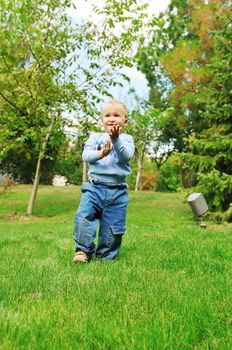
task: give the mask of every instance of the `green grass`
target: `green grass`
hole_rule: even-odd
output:
[[[104,262],[93,260],[87,265],[73,265],[72,260],[73,256],[72,225],[74,214],[80,198],[80,191],[78,187],[59,188],[40,186],[34,217],[28,218],[24,215],[30,193],[31,186],[16,186],[0,198],[0,216],[1,260],[0,350],[24,349],[80,349],[84,350],[127,349],[232,349],[232,224],[220,226],[209,224],[206,230],[200,228],[195,222],[192,214],[182,194],[172,194],[148,192],[138,193],[130,193],[130,202],[128,211],[127,230],[119,257],[115,262]]]

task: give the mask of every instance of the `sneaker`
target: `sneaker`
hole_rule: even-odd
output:
[[[74,257],[73,260],[74,263],[88,263],[90,259],[90,256],[86,253],[83,251],[80,251],[76,252]]]

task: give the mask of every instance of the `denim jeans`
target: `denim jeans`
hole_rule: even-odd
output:
[[[120,188],[116,187],[110,187],[106,185],[98,184],[91,184],[87,182],[82,185],[82,196],[80,204],[75,216],[74,223],[74,231],[75,249],[76,251],[81,250],[89,254],[96,254],[96,257],[108,260],[114,259],[118,254],[122,241],[122,237],[126,230],[126,212],[128,201],[128,192],[126,186]],[[97,248],[95,247],[94,240],[96,237],[98,227],[99,227]]]

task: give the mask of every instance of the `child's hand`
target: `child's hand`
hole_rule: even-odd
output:
[[[112,149],[110,142],[110,140],[107,140],[105,144],[103,149],[99,152],[99,158],[101,159],[108,155],[111,151]]]
[[[115,140],[119,135],[122,128],[121,129],[118,125],[114,125],[112,129],[110,130],[109,135],[111,139],[111,140]]]

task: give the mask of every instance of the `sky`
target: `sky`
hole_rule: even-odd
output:
[[[91,5],[94,4],[96,5],[96,1],[92,0],[72,0],[76,7],[76,10],[72,9],[70,14],[75,17],[75,16],[79,18],[81,17],[83,18],[87,18],[91,12],[92,17],[96,16],[91,9]],[[165,10],[170,2],[170,0],[142,0],[143,3],[147,2],[149,5],[149,12],[154,14],[158,14],[162,11]],[[103,0],[97,0],[97,6],[99,7],[103,6],[105,1]]]
[[[133,87],[136,91],[137,95],[141,97],[148,97],[148,90],[146,80],[143,74],[135,68],[125,68],[122,73],[126,74],[131,80],[129,84],[123,80],[123,88],[120,87],[114,88],[110,91],[113,94],[114,98],[124,100],[130,87]],[[96,22],[100,21],[96,14],[91,10],[91,4],[96,4],[96,1],[92,0],[73,0],[73,2],[76,6],[76,10],[72,8],[69,14],[75,20],[80,20],[80,18],[85,19],[90,15]],[[149,4],[149,13],[158,15],[160,12],[165,10],[170,2],[170,0],[141,0]],[[97,6],[101,7],[104,3],[104,0],[97,0]]]

